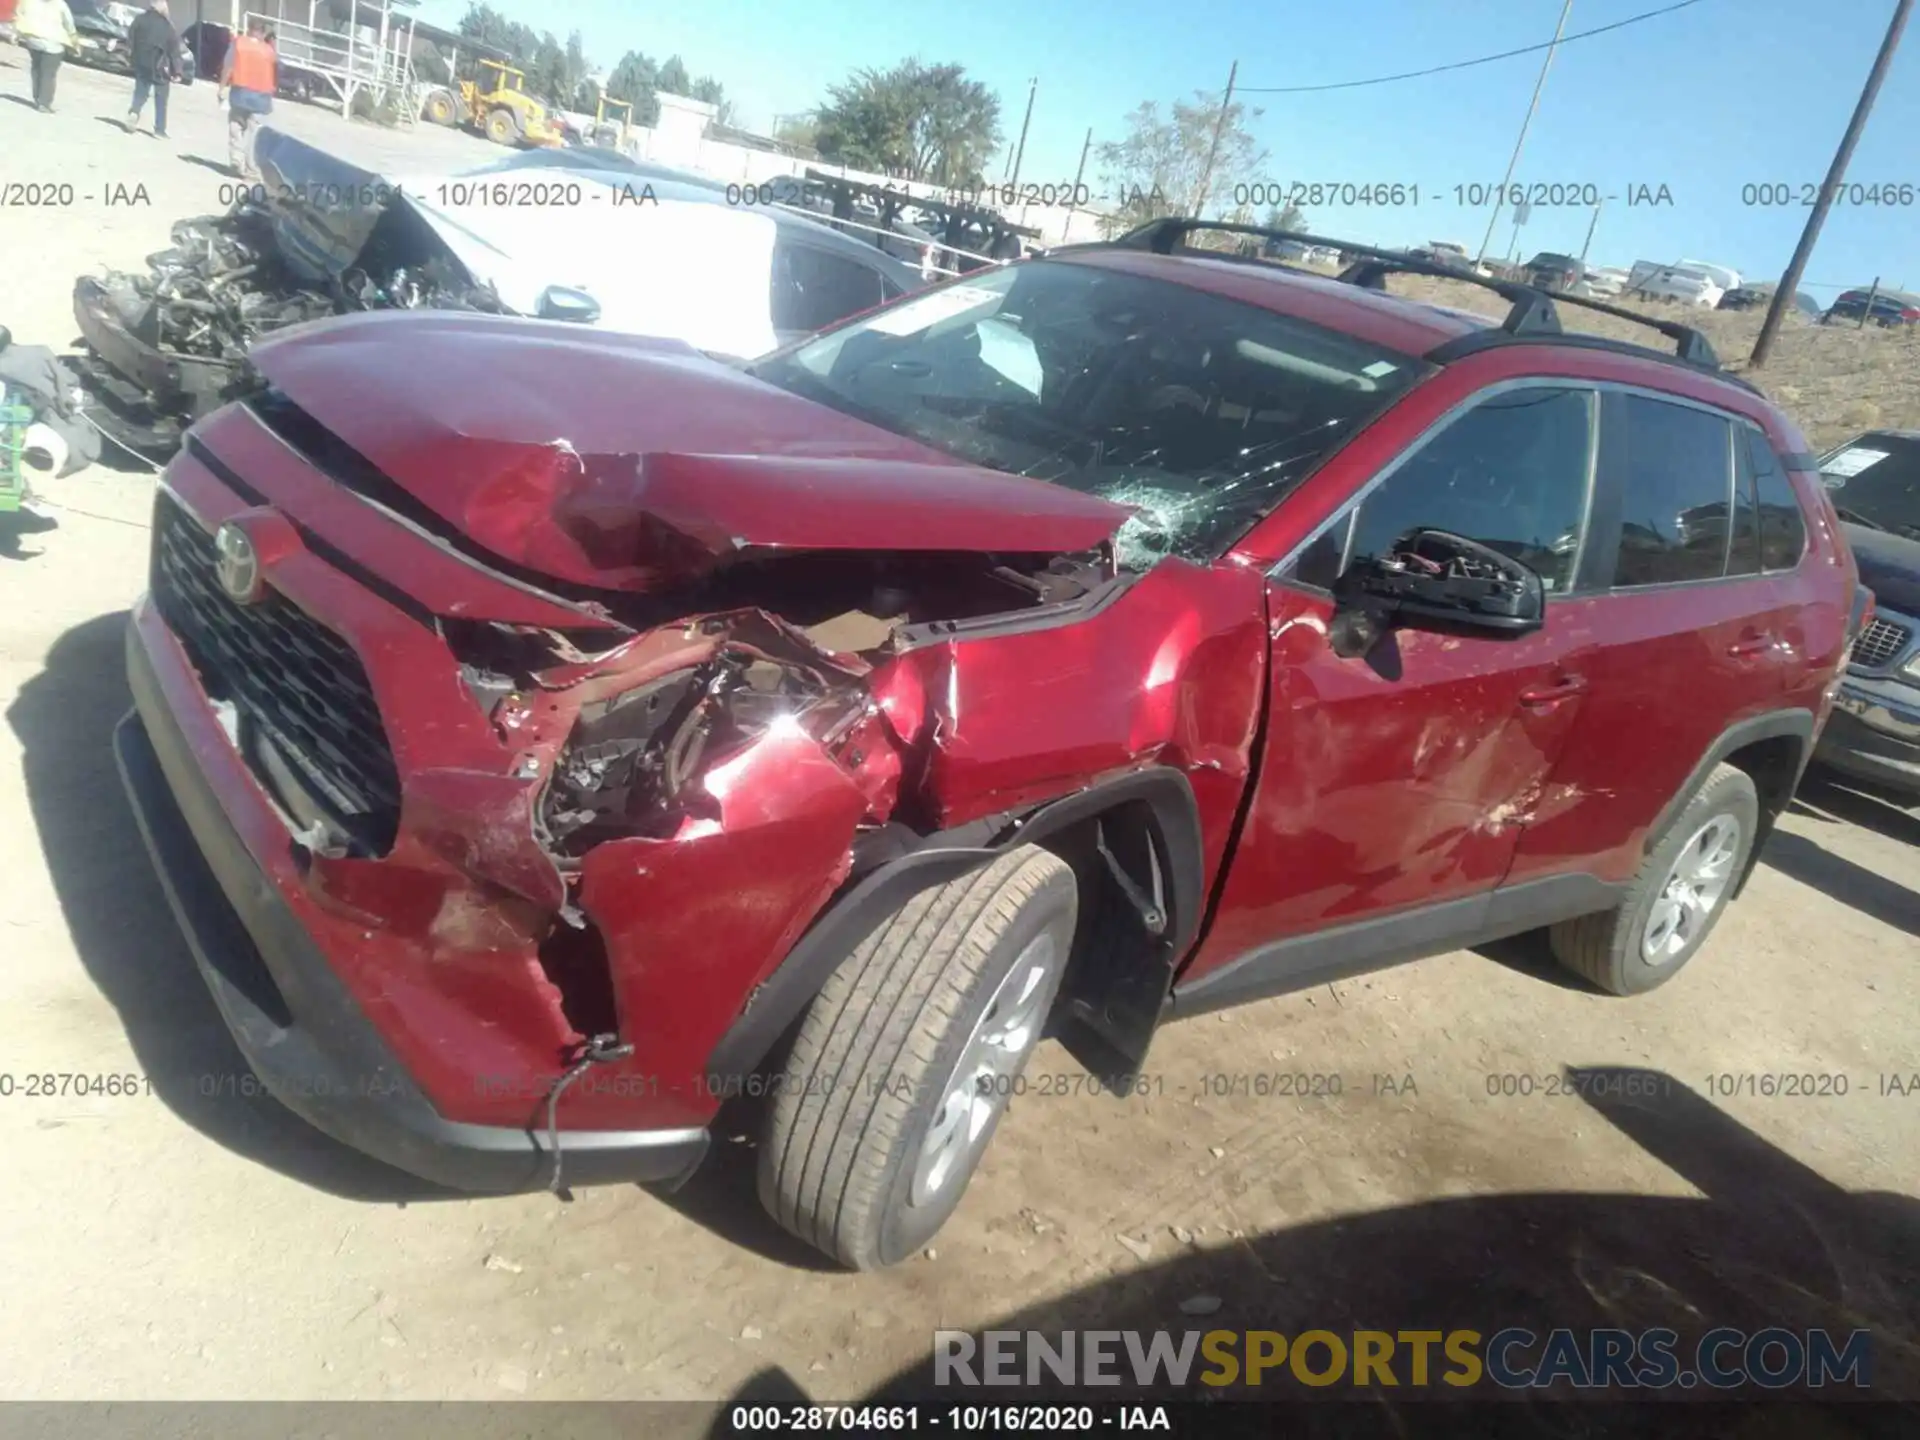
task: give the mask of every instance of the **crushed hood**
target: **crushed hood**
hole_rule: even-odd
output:
[[[385,312],[341,317],[270,336],[251,352],[255,368],[290,402],[448,524],[507,560],[578,585],[643,592],[694,581],[738,559],[799,550],[1070,553],[1092,549],[1110,538],[1132,511],[1066,487],[977,467],[774,387],[678,344],[547,322],[452,312]]]
[[[388,262],[415,264],[431,256],[445,257],[470,283],[488,288],[508,313],[536,315],[544,292],[555,286],[585,291],[601,306],[597,327],[676,339],[716,353],[743,357],[765,353],[780,343],[769,313],[776,226],[770,217],[707,201],[658,199],[647,179],[620,172],[557,167],[515,174],[481,171],[458,175],[402,175],[369,171],[268,126],[256,138],[256,157],[278,247],[292,270],[309,283],[328,286],[356,266],[372,264],[384,248]],[[563,205],[548,199],[572,194]]]

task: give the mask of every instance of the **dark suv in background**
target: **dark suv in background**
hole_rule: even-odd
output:
[[[1523,276],[1525,283],[1551,293],[1565,292],[1586,275],[1586,267],[1581,261],[1570,256],[1553,252],[1543,252],[1533,257],[1524,267]]]
[[[1920,324],[1920,295],[1899,291],[1884,290],[1874,291],[1864,288],[1843,292],[1821,319],[1822,325],[1837,321],[1868,322],[1883,328],[1895,328]]]
[[[1920,798],[1920,430],[1868,431],[1827,454],[1821,461],[1822,477],[1856,560],[1861,582],[1875,595],[1874,617],[1853,645],[1833,715],[1821,739],[1817,759],[1843,773],[1893,789],[1910,801]]]

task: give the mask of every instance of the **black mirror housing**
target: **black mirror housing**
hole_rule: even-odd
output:
[[[1342,634],[1352,633],[1349,645],[1363,643],[1392,627],[1511,639],[1538,630],[1544,622],[1545,586],[1538,571],[1482,543],[1445,531],[1421,528],[1401,537],[1384,555],[1367,559],[1344,572],[1335,586],[1336,617],[1366,614],[1375,622],[1371,625],[1344,624]]]
[[[549,286],[540,294],[537,311],[538,318],[580,323],[594,323],[600,318],[601,308],[598,301],[584,291],[561,286]]]

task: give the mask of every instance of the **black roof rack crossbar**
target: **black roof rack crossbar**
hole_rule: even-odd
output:
[[[1195,230],[1254,236],[1295,244],[1324,246],[1358,258],[1337,276],[1340,281],[1375,290],[1383,290],[1385,277],[1396,272],[1455,280],[1490,290],[1508,301],[1510,309],[1500,328],[1504,335],[1521,341],[1565,334],[1555,306],[1563,302],[1653,328],[1675,343],[1675,357],[1694,367],[1720,371],[1720,361],[1705,336],[1691,327],[1647,316],[1585,297],[1568,295],[1418,259],[1404,253],[1345,240],[1265,226],[1165,216],[1142,225],[1110,242],[1116,246],[1170,255]],[[1623,347],[1649,354],[1659,354],[1636,347]]]

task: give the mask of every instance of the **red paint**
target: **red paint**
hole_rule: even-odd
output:
[[[458,313],[419,317],[375,311],[278,334],[252,352],[257,368],[319,421],[440,516],[502,558],[578,584],[641,591],[694,580],[726,560],[779,550],[1073,552],[1103,543],[1130,512],[1124,507],[1063,487],[976,467],[774,388],[678,345],[610,335],[585,344],[574,327]],[[502,372],[523,378],[499,387]]]

